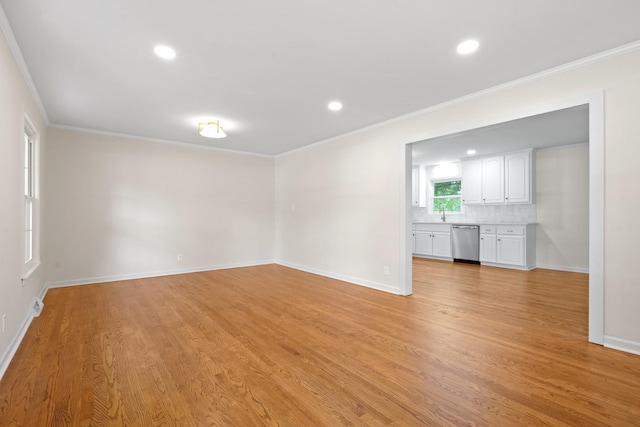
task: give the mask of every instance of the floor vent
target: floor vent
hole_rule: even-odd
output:
[[[42,301],[38,298],[39,299],[36,299],[33,305],[34,317],[38,317],[40,314],[42,310],[44,305]]]

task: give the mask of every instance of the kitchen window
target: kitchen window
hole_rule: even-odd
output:
[[[444,208],[445,212],[450,213],[461,213],[461,179],[455,180],[432,181],[433,198],[432,202],[433,212],[439,212]]]

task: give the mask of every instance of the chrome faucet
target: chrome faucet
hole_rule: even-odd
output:
[[[440,211],[442,213],[441,218],[442,222],[445,222],[446,217],[445,216],[445,209],[443,206]]]

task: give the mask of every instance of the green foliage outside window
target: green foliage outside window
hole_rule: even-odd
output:
[[[443,208],[447,212],[461,212],[461,181],[458,180],[451,181],[435,182],[433,185],[434,192],[433,207],[433,212],[440,212]]]

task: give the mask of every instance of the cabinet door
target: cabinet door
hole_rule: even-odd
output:
[[[415,231],[415,253],[425,255],[433,255],[432,244],[432,232],[427,232]]]
[[[497,259],[497,255],[496,248],[497,239],[496,235],[486,234],[480,235],[480,262],[490,262],[495,263]]]
[[[525,237],[523,236],[512,236],[498,235],[497,250],[497,263],[522,266],[526,263],[524,261]]]
[[[482,204],[482,160],[479,159],[467,161],[462,163],[462,200],[463,204]]]
[[[505,156],[505,203],[530,203],[530,178],[531,180],[530,166],[531,152],[525,152],[509,154]]]
[[[440,232],[433,232],[432,235],[433,245],[433,249],[432,253],[434,256],[438,256],[450,258],[452,256],[451,247],[451,240],[450,233]]]
[[[496,203],[504,203],[504,156],[497,156],[499,157],[483,158],[482,161],[482,193],[483,203],[487,204]]]
[[[419,206],[419,167],[413,167],[412,170],[412,206],[417,207]]]

